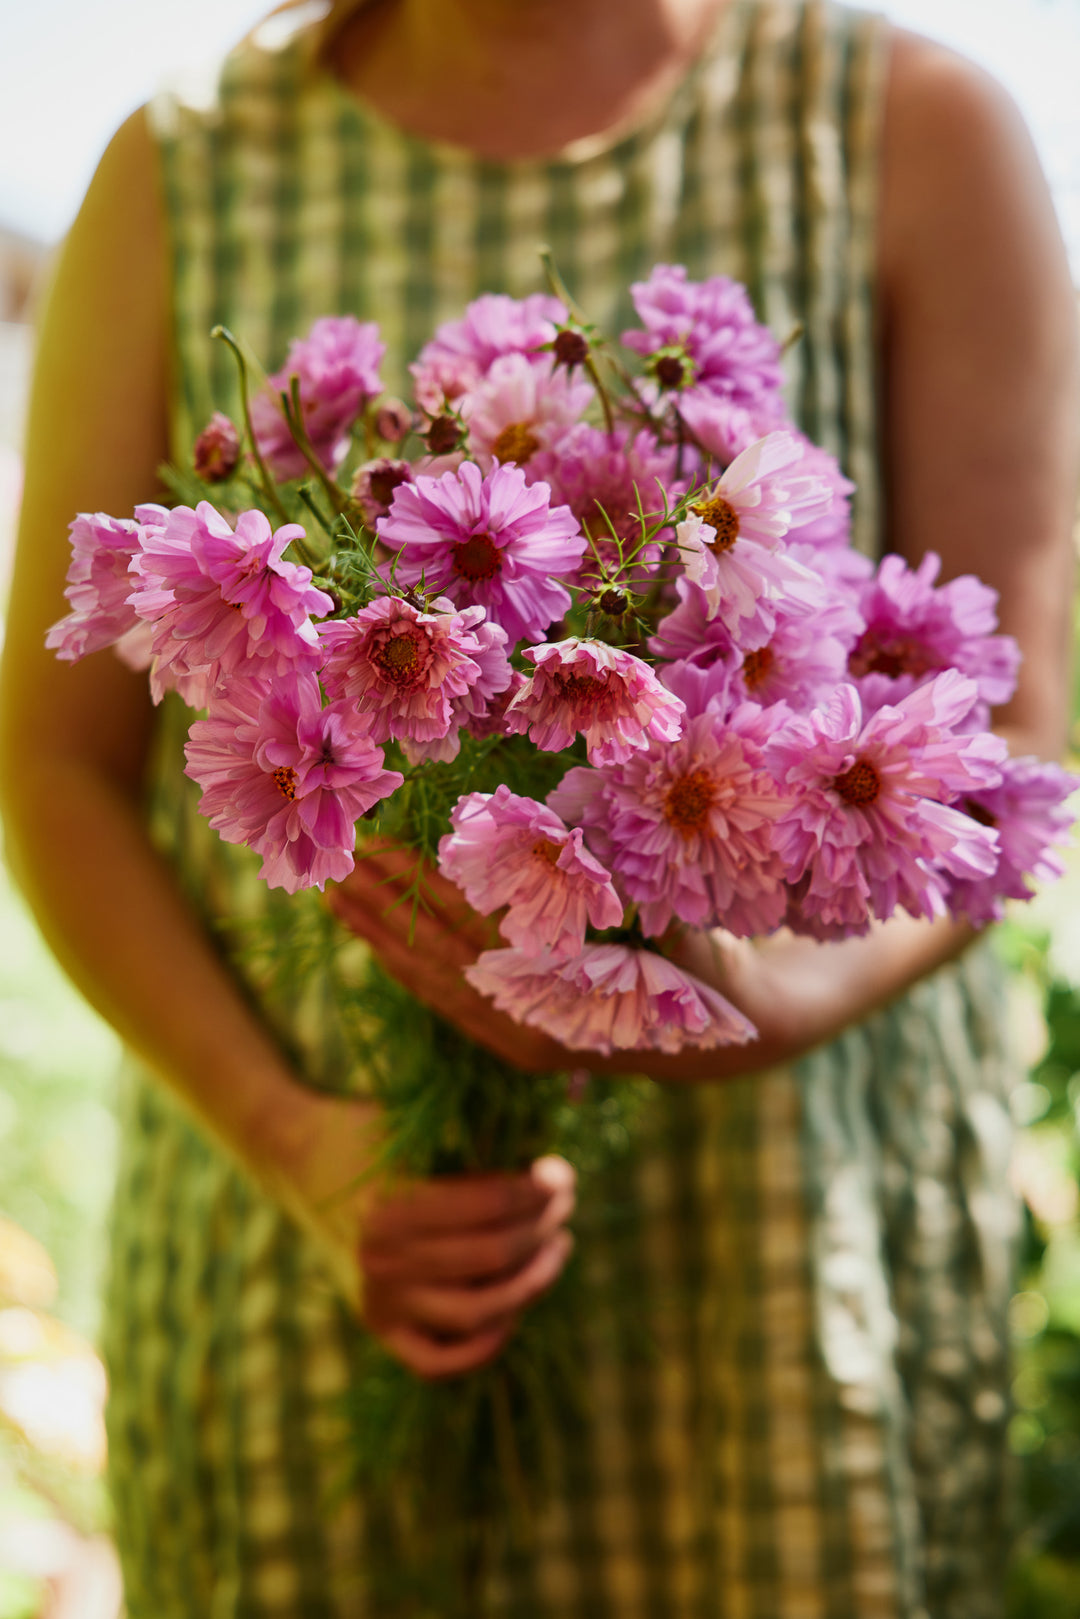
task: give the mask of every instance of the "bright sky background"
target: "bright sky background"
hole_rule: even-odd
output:
[[[0,224],[51,241],[66,229],[108,137],[117,124],[150,94],[162,76],[212,58],[227,47],[269,8],[273,0],[0,0]],[[985,65],[1009,86],[1029,119],[1057,200],[1076,276],[1080,283],[1080,0],[866,0],[903,24],[946,41]]]

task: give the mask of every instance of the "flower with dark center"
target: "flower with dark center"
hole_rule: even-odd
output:
[[[489,534],[480,533],[453,547],[452,566],[456,575],[473,583],[492,579],[501,571],[502,559],[499,549]]]
[[[664,818],[685,838],[701,832],[708,822],[709,814],[716,797],[711,772],[698,769],[679,777],[671,784],[664,801]]]
[[[858,758],[846,772],[833,778],[831,785],[849,805],[859,808],[867,807],[877,801],[881,790],[881,779],[873,764],[867,758]]]
[[[775,656],[770,646],[767,645],[743,654],[742,673],[744,683],[748,692],[753,693],[767,679],[773,668],[775,661]]]

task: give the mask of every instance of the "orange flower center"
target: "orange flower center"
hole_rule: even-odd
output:
[[[405,685],[416,676],[421,659],[421,649],[414,636],[407,634],[390,637],[375,653],[375,660],[387,679],[396,684]]]
[[[859,758],[845,773],[833,779],[831,785],[845,801],[855,807],[865,807],[874,803],[881,792],[881,779],[873,764],[865,758]]]
[[[685,839],[701,831],[705,826],[716,797],[712,778],[706,770],[698,770],[689,773],[675,781],[668,791],[664,805],[665,817]]]
[[[559,671],[554,675],[554,683],[559,696],[570,702],[597,702],[604,691],[606,683],[592,675],[569,674]]]
[[[749,692],[756,690],[768,676],[774,666],[775,658],[771,648],[767,646],[745,653],[742,669],[745,686]]]
[[[693,505],[690,509],[715,531],[715,539],[711,542],[714,551],[725,552],[731,549],[739,538],[740,526],[739,513],[720,494],[714,494],[710,499]]]
[[[519,465],[525,465],[540,447],[540,441],[531,430],[531,424],[527,422],[510,423],[499,433],[492,446],[492,453],[500,463],[513,462]]]
[[[551,868],[555,868],[562,851],[562,845],[546,840],[542,840],[533,845],[532,854]]]
[[[919,678],[939,666],[922,643],[915,639],[899,636],[881,641],[873,630],[868,629],[863,634],[849,656],[849,672],[857,678],[872,674],[879,674],[894,679],[906,673]]]
[[[482,533],[471,536],[468,540],[455,545],[453,555],[453,567],[456,574],[472,582],[486,581],[494,577],[500,572],[502,561],[500,551],[489,534]]]
[[[296,771],[290,766],[276,768],[272,773],[274,781],[279,791],[284,798],[290,802],[295,801],[297,777]]]

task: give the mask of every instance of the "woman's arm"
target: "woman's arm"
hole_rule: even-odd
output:
[[[0,780],[10,864],[56,955],[84,994],[238,1161],[316,1237],[348,1296],[358,1302],[362,1266],[373,1271],[365,1308],[368,1321],[416,1370],[433,1375],[461,1370],[498,1352],[519,1309],[549,1285],[565,1257],[568,1239],[561,1228],[574,1202],[570,1168],[549,1162],[520,1177],[477,1177],[385,1195],[366,1176],[380,1123],[372,1106],[322,1097],[302,1088],[235,985],[181,893],[172,871],[147,841],[142,800],[144,765],[152,718],[146,680],[106,652],[63,665],[44,648],[45,630],[63,614],[69,522],[78,510],[125,516],[157,490],[157,467],[166,456],[167,330],[165,256],[154,151],[142,115],[135,115],[113,139],[57,264],[43,314],[29,421],[26,484],[0,691]]]
[[[895,37],[884,125],[878,271],[881,397],[888,545],[914,561],[930,550],[942,556],[944,578],[972,571],[1000,592],[1002,628],[1019,640],[1024,656],[1017,696],[999,718],[1015,752],[1056,757],[1065,741],[1072,595],[1072,527],[1076,496],[1080,391],[1076,303],[1053,210],[1029,137],[1008,97],[978,70],[934,44],[900,32]],[[658,1078],[687,1081],[729,1079],[800,1055],[869,1015],[967,947],[972,929],[949,921],[926,924],[901,916],[861,938],[825,946],[781,935],[754,946],[720,936],[685,935],[673,949],[674,958],[727,994],[762,1031],[758,1042],[716,1053],[691,1050],[672,1058],[642,1053],[635,1065]],[[438,912],[423,918],[415,950],[403,931],[404,909],[385,911],[394,860],[385,856],[359,866],[335,901],[352,926],[371,940],[392,972],[478,1039],[527,1067],[579,1062],[597,1069],[619,1066],[570,1052],[500,1016],[462,981],[459,969],[476,955],[476,941]]]

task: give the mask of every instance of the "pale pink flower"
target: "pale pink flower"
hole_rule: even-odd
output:
[[[395,738],[426,742],[447,736],[454,718],[454,699],[466,698],[486,673],[480,660],[486,649],[475,630],[485,621],[482,607],[456,612],[448,601],[435,602],[436,611],[424,613],[398,596],[378,598],[350,619],[322,624],[318,634],[327,655],[320,674],[329,698],[352,700],[376,743]],[[505,654],[505,633],[493,625],[499,667],[488,672],[501,682],[497,690],[509,684],[511,670]]]
[[[712,616],[719,616],[732,637],[741,644],[759,644],[775,627],[775,602],[783,602],[787,614],[816,611],[825,600],[821,577],[792,558],[780,547],[785,534],[829,508],[833,494],[825,480],[796,471],[804,451],[792,433],[778,432],[758,441],[739,456],[676,528],[678,549],[687,577],[704,591]]]
[[[295,891],[345,877],[354,865],[355,821],[404,782],[400,773],[384,769],[382,752],[359,726],[347,701],[322,707],[317,680],[311,675],[274,682],[238,678],[213,695],[207,719],[194,722],[185,749],[185,772],[203,788],[200,809],[225,842],[246,844],[263,857],[261,875],[270,886]]]
[[[415,380],[416,401],[432,415],[440,414],[446,402],[454,402],[477,386],[500,356],[517,353],[532,354],[556,338],[556,323],[565,319],[566,311],[560,302],[547,294],[533,294],[519,301],[503,294],[485,294],[468,305],[463,318],[442,324],[409,368]]]
[[[581,830],[569,830],[553,811],[500,785],[493,794],[475,793],[461,797],[451,815],[452,831],[439,841],[439,867],[443,874],[462,888],[471,906],[484,915],[509,907],[498,925],[503,936],[523,953],[534,956],[550,951],[555,958],[566,959],[581,950],[587,923],[600,930],[621,924],[624,909],[606,870],[585,847]]]
[[[494,464],[513,463],[525,468],[528,481],[535,481],[534,460],[541,452],[557,450],[564,436],[579,420],[594,396],[590,383],[572,380],[566,371],[553,371],[547,354],[536,362],[517,352],[497,359],[460,407],[468,426],[468,442],[471,453],[485,471]]]
[[[551,507],[548,488],[543,482],[527,485],[524,472],[514,465],[496,466],[486,475],[468,461],[455,472],[447,472],[438,478],[422,477],[395,490],[390,514],[377,523],[378,536],[387,547],[400,551],[395,564],[395,581],[408,587],[424,581],[425,590],[442,592],[459,606],[483,605],[490,620],[504,627],[511,645],[523,638],[536,639],[569,608],[571,598],[560,578],[575,574],[585,543],[571,512],[564,506]]]
[[[578,732],[584,735],[589,759],[593,765],[621,763],[654,741],[670,741],[679,736],[682,726],[683,703],[664,688],[646,663],[629,653],[599,641],[571,638],[526,649],[524,656],[536,670],[506,710],[508,730],[528,734],[539,750],[557,752],[566,748]]]
[[[719,993],[654,952],[615,944],[586,944],[578,955],[565,962],[533,957],[514,949],[486,951],[464,972],[467,981],[482,994],[492,997],[497,1008],[523,1024],[537,1028],[574,1050],[611,1051],[656,1050],[673,1053],[690,1046],[708,1049],[751,1041],[757,1033],[752,1024]]]
[[[48,630],[45,644],[62,660],[74,662],[95,651],[114,645],[138,626],[139,619],[129,600],[134,583],[128,569],[141,543],[141,527],[137,520],[114,518],[103,513],[80,513],[69,526],[72,552],[64,593],[72,610]]]
[[[282,558],[289,541],[305,532],[299,525],[285,525],[272,534],[267,517],[258,509],[240,513],[234,530],[210,504],[202,501],[195,510],[184,506],[162,514],[160,525],[143,524],[141,549],[132,564],[135,586],[130,599],[137,615],[152,625],[154,662],[150,682],[155,701],[170,687],[188,693],[191,676],[211,688],[223,677],[242,674],[265,679],[316,668],[319,660],[318,636],[309,614],[324,615],[333,609],[333,598],[313,585],[311,570]]]
[[[865,693],[875,704],[896,702],[928,677],[952,667],[976,681],[981,700],[992,707],[1007,702],[1015,690],[1021,652],[1012,637],[996,634],[998,593],[969,574],[935,587],[941,564],[938,555],[928,552],[914,571],[897,555],[885,556],[859,599],[866,627],[850,655],[849,674],[857,683],[872,679]]]
[[[1033,891],[1028,879],[1046,883],[1062,875],[1066,867],[1057,850],[1068,845],[1075,816],[1067,800],[1080,786],[1080,779],[1057,766],[1030,756],[1006,759],[1001,766],[1003,781],[996,787],[984,788],[960,800],[956,806],[980,824],[994,828],[1000,841],[999,858],[994,874],[983,878],[949,881],[946,900],[953,915],[964,915],[977,927],[1003,917],[1005,899],[1029,900]]]
[[[999,837],[944,801],[994,786],[1000,781],[1005,744],[988,734],[956,735],[977,696],[973,682],[947,671],[894,707],[885,707],[865,719],[856,688],[842,684],[827,704],[806,716],[791,716],[765,747],[766,766],[793,798],[792,806],[776,823],[774,842],[797,896],[789,922],[824,938],[866,931],[873,916],[884,920],[900,906],[914,916],[930,918],[944,913],[946,876],[967,880],[989,877],[997,866]]]
[[[290,393],[292,377],[298,378],[302,422],[319,462],[331,472],[347,452],[350,429],[368,401],[382,390],[378,368],[386,351],[375,322],[360,323],[353,315],[323,317],[315,321],[305,339],[293,341],[283,367],[267,379],[267,390],[256,394],[251,401],[252,424],[260,453],[277,479],[301,477],[309,467],[290,435],[278,395]]]

